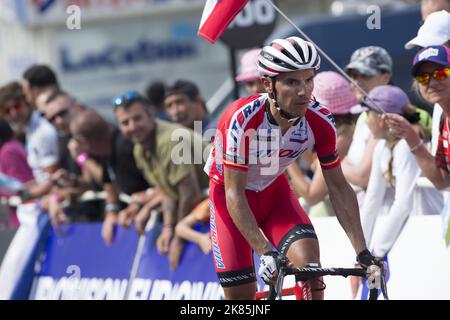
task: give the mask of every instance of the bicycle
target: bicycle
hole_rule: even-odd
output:
[[[275,285],[270,285],[269,291],[256,292],[256,299],[259,300],[266,298],[268,300],[282,300],[282,296],[291,295],[295,295],[297,300],[312,300],[312,290],[310,286],[306,281],[325,276],[341,276],[345,277],[352,276],[356,276],[368,279],[369,274],[366,269],[358,268],[322,268],[315,264],[309,264],[302,268],[291,268],[287,267],[288,261],[286,257],[278,257],[277,264],[278,277]],[[389,300],[388,297],[385,276],[384,266],[382,264],[379,272],[380,288],[385,300]],[[284,277],[288,275],[295,275],[295,283],[294,287],[286,288],[282,288]],[[369,300],[377,300],[378,294],[378,289],[375,288],[370,290]]]

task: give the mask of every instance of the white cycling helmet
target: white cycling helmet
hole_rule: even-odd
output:
[[[270,45],[263,48],[259,56],[258,63],[258,71],[261,77],[274,77],[282,73],[313,68],[316,70],[320,68],[320,57],[314,45],[310,42],[304,40],[298,37],[290,37],[286,39],[275,39]]]

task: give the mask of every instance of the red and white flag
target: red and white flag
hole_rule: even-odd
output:
[[[215,43],[227,27],[233,20],[238,13],[243,9],[248,0],[207,0],[203,12],[198,33],[198,35],[212,43]]]

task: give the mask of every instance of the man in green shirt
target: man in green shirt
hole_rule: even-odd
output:
[[[203,199],[202,190],[208,187],[209,178],[203,171],[204,161],[207,143],[202,141],[202,137],[191,130],[180,125],[167,122],[155,118],[153,112],[149,107],[148,101],[136,92],[131,91],[124,95],[114,99],[115,113],[118,125],[123,134],[135,143],[134,154],[137,167],[141,170],[149,183],[159,188],[163,194],[162,206],[163,212],[163,228],[157,242],[157,247],[160,253],[169,255],[169,261],[171,268],[177,266],[181,251],[183,250],[184,242],[174,234],[174,228],[177,222],[186,215]]]

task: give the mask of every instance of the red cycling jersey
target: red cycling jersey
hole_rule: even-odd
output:
[[[305,115],[282,136],[279,127],[268,111],[268,94],[260,94],[238,100],[227,109],[219,121],[213,147],[204,171],[209,175],[211,180],[220,185],[224,185],[223,172],[223,166],[248,172],[248,179],[247,190],[261,191],[270,185],[278,176],[282,174],[291,163],[313,145],[324,170],[336,167],[340,163],[336,147],[336,130],[332,114],[327,108],[315,102],[311,102]]]
[[[241,99],[232,104],[221,117],[214,141],[214,145],[205,168],[210,177],[210,220],[213,255],[217,274],[223,287],[234,286],[256,281],[253,263],[252,249],[232,220],[227,207],[223,173],[224,167],[240,170],[248,172],[248,180],[245,194],[251,211],[259,227],[270,242],[275,246],[281,254],[286,255],[292,243],[300,239],[309,238],[318,239],[307,215],[302,208],[283,173],[290,163],[313,145],[318,155],[322,168],[325,170],[339,166],[339,158],[336,149],[336,131],[333,118],[329,110],[317,103],[311,103],[304,117],[297,121],[282,137],[279,133],[279,127],[269,111],[268,94],[260,94]]]

